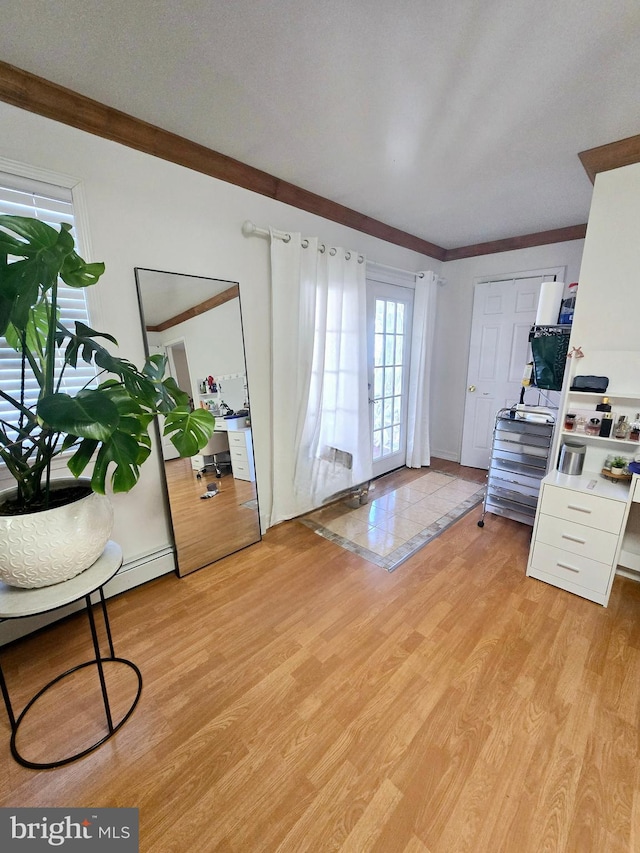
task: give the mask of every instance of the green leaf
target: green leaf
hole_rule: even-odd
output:
[[[23,217],[11,215],[0,215],[0,228],[5,228],[17,234],[28,242],[20,243],[20,251],[16,254],[24,254],[23,250],[37,251],[55,246],[59,239],[60,232],[56,231],[52,226],[32,217]],[[61,232],[70,232],[71,226],[67,223],[62,223]],[[73,238],[71,238],[71,247],[73,247]]]
[[[66,285],[76,288],[80,288],[94,285],[99,279],[105,271],[105,266],[103,262],[93,263],[87,263],[73,251],[65,260],[60,272],[60,276]]]
[[[27,246],[24,242],[19,240],[13,236],[4,231],[0,230],[0,253],[5,255],[20,256],[23,254],[23,248]]]
[[[116,372],[112,368],[117,360],[100,344],[92,339],[96,336],[103,337],[117,345],[117,341],[113,336],[93,330],[81,322],[75,322],[76,330],[75,334],[58,322],[58,332],[59,346],[67,337],[69,341],[65,351],[65,362],[75,368],[79,354],[85,362],[90,363],[95,357],[97,365],[111,372]],[[98,354],[104,364],[98,364]]]
[[[95,330],[80,321],[76,321],[75,325],[76,327],[76,336],[81,339],[85,338],[102,337],[108,340],[116,346],[118,343],[115,337],[107,333]]]
[[[20,260],[0,267],[1,276],[0,281],[0,335],[4,334],[9,323],[13,322],[20,331],[25,327],[29,316],[29,311],[37,302],[40,294],[38,265],[36,261],[28,260]]]
[[[27,322],[28,310],[57,282],[59,275],[69,286],[84,287],[95,283],[104,271],[104,264],[87,264],[75,251],[69,223],[62,223],[59,231],[36,218],[4,215],[0,217],[0,319],[0,335],[4,334],[9,322],[13,322],[18,330],[22,330]],[[8,255],[17,258],[9,264]],[[16,234],[24,240],[16,239]]]
[[[28,320],[25,327],[26,335],[26,348],[38,356],[42,361],[46,344],[49,327],[49,322],[47,306],[46,302],[40,302],[30,310]],[[7,328],[5,334],[6,340],[10,347],[18,352],[22,352],[22,340],[21,335],[12,323]]]
[[[104,494],[106,489],[106,482],[109,465],[114,464],[115,469],[111,477],[111,482],[114,492],[127,492],[136,484],[139,478],[139,467],[142,454],[146,453],[146,448],[139,445],[135,438],[122,432],[116,431],[109,439],[102,444],[97,456],[91,481],[92,489],[100,494]]]
[[[157,394],[156,407],[160,413],[170,412],[178,406],[183,407],[188,407],[189,401],[189,396],[179,388],[173,377],[169,377],[156,385]]]
[[[161,381],[166,371],[167,357],[162,354],[158,353],[152,355],[147,358],[141,372],[146,376],[153,380]]]
[[[198,453],[206,444],[213,434],[215,423],[215,418],[207,409],[198,409],[191,411],[188,406],[179,406],[166,415],[163,434],[166,436],[170,435],[172,442],[182,457],[192,456]]]
[[[91,439],[84,439],[80,444],[77,450],[72,457],[68,460],[67,465],[72,474],[77,478],[81,475],[90,461],[94,452],[98,446],[99,442]]]
[[[76,436],[102,441],[108,440],[119,423],[119,413],[114,403],[103,394],[96,390],[85,390],[72,397],[63,393],[56,393],[43,398],[38,403],[36,412],[45,425],[56,431],[71,433]]]

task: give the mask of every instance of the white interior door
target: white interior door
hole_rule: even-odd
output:
[[[380,282],[368,281],[369,396],[372,440],[373,474],[379,476],[404,465],[406,461],[406,433],[412,312],[414,294],[412,289]]]
[[[541,283],[563,271],[553,271],[534,275],[527,274],[507,280],[481,282],[475,285],[461,456],[461,465],[488,469],[496,411],[519,402],[525,365],[531,360],[529,338],[530,329],[535,321]]]

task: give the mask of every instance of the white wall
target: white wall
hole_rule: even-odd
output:
[[[432,394],[432,456],[459,461],[462,438],[462,429],[466,392],[466,384],[474,289],[474,283],[478,278],[503,277],[508,274],[561,266],[566,266],[566,283],[578,281],[584,241],[579,240],[520,250],[476,257],[443,263],[441,273],[447,283],[438,289],[438,315],[434,355],[434,374]]]
[[[321,236],[323,241],[364,253],[370,260],[411,270],[430,269],[439,272],[441,264],[426,257],[267,198],[11,106],[0,103],[0,157],[75,177],[82,183],[87,205],[87,224],[92,259],[106,262],[106,272],[97,288],[97,308],[92,318],[96,327],[113,333],[120,343],[120,353],[140,364],[144,353],[134,277],[134,266],[239,281],[242,304],[260,506],[263,519],[270,511],[270,461],[271,453],[270,412],[269,245],[263,238],[245,238],[240,231],[244,219],[252,219],[257,225]],[[166,548],[171,542],[162,489],[159,455],[143,467],[141,481],[130,494],[114,496],[115,538],[122,545],[126,564]]]
[[[614,418],[622,412],[633,420],[638,405],[629,401],[626,405],[616,400],[616,395],[640,396],[640,241],[638,237],[638,224],[640,220],[640,163],[601,173],[596,177],[580,276],[580,285],[572,329],[571,346],[580,347],[585,357],[572,365],[575,372],[584,375],[604,375],[610,378],[609,389],[614,403]],[[606,454],[601,445],[588,444],[584,469],[599,470]]]
[[[582,345],[584,352],[605,350],[616,351],[633,350],[640,351],[640,240],[639,234],[640,212],[640,163],[598,174],[594,188],[580,276],[580,285],[572,331],[572,345]],[[640,387],[640,363],[633,366]]]
[[[244,349],[239,300],[235,298],[204,313],[169,328],[162,332],[149,333],[149,341],[157,345],[164,346],[178,340],[184,340],[192,386],[191,393],[197,408],[200,400],[198,392],[200,382],[211,375],[215,378],[231,374],[245,374]],[[242,380],[221,382],[222,391],[221,399],[234,410],[242,408],[244,401],[244,384]]]

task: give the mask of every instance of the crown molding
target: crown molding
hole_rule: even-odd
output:
[[[580,225],[452,249],[448,249],[384,223],[194,142],[167,131],[19,68],[0,61],[0,100],[23,109],[207,175],[282,202],[369,235],[441,261],[445,261],[583,238],[586,226]]]
[[[150,325],[146,326],[146,331],[155,332],[161,332],[181,323],[194,318],[216,307],[218,307],[234,299],[239,297],[239,285],[235,284],[229,288],[214,296],[156,325]]]
[[[585,238],[587,224],[572,226],[503,239],[447,250],[444,261],[449,261],[483,255],[528,248],[555,243]]]
[[[596,175],[601,172],[640,162],[640,134],[614,142],[583,151],[578,154],[584,168],[593,184],[594,183]]]
[[[318,215],[354,229],[440,260],[444,258],[445,250],[441,247],[324,198],[199,144],[162,129],[54,83],[0,61],[0,100],[21,108],[152,155]]]

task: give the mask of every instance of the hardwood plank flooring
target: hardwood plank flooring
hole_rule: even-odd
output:
[[[617,577],[608,609],[524,576],[531,528],[490,514],[481,530],[472,512],[391,574],[330,543],[295,520],[270,529],[259,544],[188,578],[166,576],[109,601],[116,652],[139,664],[145,684],[139,708],[115,738],[86,758],[58,770],[38,772],[20,767],[10,758],[8,721],[0,719],[0,806],[134,806],[140,808],[141,850],[150,853],[232,851],[375,851],[379,853],[630,853],[640,849],[640,586]],[[0,652],[12,695],[20,705],[54,674],[86,657],[89,640],[84,618],[75,616]],[[71,733],[91,733],[94,696],[80,684],[51,723],[34,720],[25,749],[60,749]],[[123,702],[131,685],[123,678],[113,689]]]

